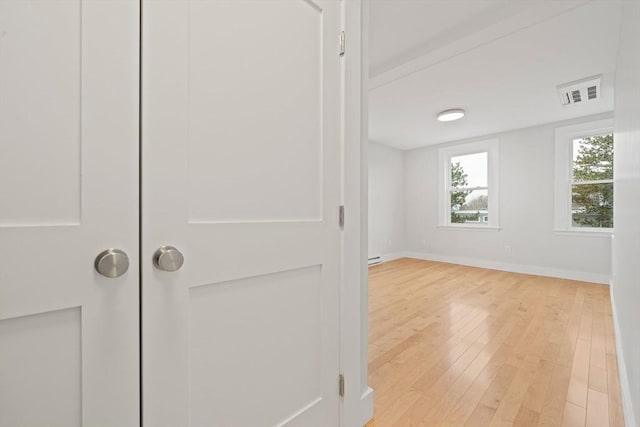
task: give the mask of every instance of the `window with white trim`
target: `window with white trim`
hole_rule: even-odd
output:
[[[614,207],[613,190],[613,153],[614,147],[613,124],[611,119],[593,122],[556,129],[555,166],[556,189],[555,194],[555,226],[557,231],[582,232],[611,232],[613,228],[613,211]]]
[[[446,147],[439,149],[441,190],[440,203],[440,226],[451,227],[465,227],[489,229],[498,227],[498,199],[499,195],[498,182],[498,140],[487,140]]]

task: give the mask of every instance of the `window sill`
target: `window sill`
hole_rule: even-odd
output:
[[[563,236],[582,237],[610,238],[613,236],[613,230],[567,230],[555,229],[554,232],[557,235]]]
[[[501,229],[499,226],[477,225],[438,225],[438,229],[458,230],[462,230],[487,231],[498,231]]]

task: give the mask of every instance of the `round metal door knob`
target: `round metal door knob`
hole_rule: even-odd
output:
[[[105,250],[98,255],[95,261],[95,268],[98,273],[109,278],[116,278],[121,276],[126,273],[129,267],[129,260],[127,254],[122,250],[110,248]]]
[[[162,246],[154,252],[153,260],[154,266],[158,269],[164,271],[170,272],[174,272],[180,269],[184,262],[184,258],[182,254],[179,250],[172,246]]]

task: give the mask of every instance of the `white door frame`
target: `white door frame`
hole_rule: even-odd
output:
[[[341,370],[345,379],[345,387],[340,424],[345,427],[362,426],[373,417],[373,390],[368,386],[367,377],[368,360],[367,347],[368,323],[368,269],[367,265],[368,213],[367,155],[368,131],[368,0],[342,0],[343,25],[346,43],[342,66],[344,75],[343,102],[343,174],[342,197],[345,208],[345,222],[342,240],[341,290],[342,300],[340,343]]]

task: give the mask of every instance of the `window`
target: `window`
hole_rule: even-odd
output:
[[[555,225],[557,231],[581,232],[610,232],[613,228],[613,160],[614,138],[612,130],[612,120],[602,120],[594,122],[556,129],[556,190]]]
[[[440,199],[440,226],[482,228],[489,229],[498,227],[498,217],[497,152],[498,140],[490,140],[442,148],[439,153],[441,169],[440,173],[442,193]]]
[[[613,133],[575,138],[572,142],[573,148],[571,193],[572,217],[572,227],[613,228]]]

